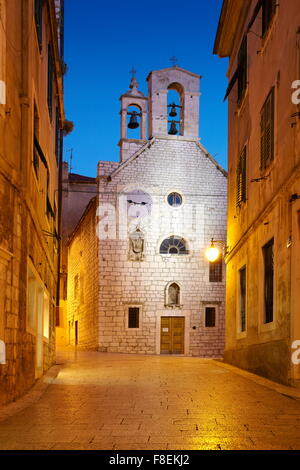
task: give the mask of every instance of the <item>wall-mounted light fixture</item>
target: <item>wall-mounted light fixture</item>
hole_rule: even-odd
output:
[[[228,253],[228,248],[226,244],[227,243],[222,240],[215,240],[212,237],[210,246],[206,249],[205,254],[206,258],[211,262],[215,262],[219,257],[221,253],[221,249],[217,246],[214,245],[216,244],[220,244],[223,248],[223,253],[225,257]]]

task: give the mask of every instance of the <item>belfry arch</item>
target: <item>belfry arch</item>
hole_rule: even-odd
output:
[[[180,83],[174,82],[168,86],[167,101],[168,126],[168,134],[172,135],[176,135],[176,134],[172,132],[173,128],[177,130],[177,135],[183,135],[184,135],[184,88]]]

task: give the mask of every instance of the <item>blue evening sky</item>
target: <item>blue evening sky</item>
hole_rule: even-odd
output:
[[[201,75],[200,122],[200,132],[201,142],[223,167],[227,169],[227,103],[223,102],[227,84],[226,72],[227,68],[227,59],[221,59],[212,54],[222,0],[176,0],[162,1],[154,0],[138,2],[115,0],[108,1],[98,0],[65,0],[65,59],[68,69],[65,79],[65,102],[66,118],[74,122],[74,131],[64,139],[64,160],[70,161],[70,149],[73,149],[72,171],[89,176],[96,176],[97,161],[102,160],[119,161],[120,115],[120,95],[129,90],[130,74],[133,65],[136,70],[140,90],[147,96],[147,85],[146,78],[149,72],[171,66],[170,57],[176,56],[180,67]]]

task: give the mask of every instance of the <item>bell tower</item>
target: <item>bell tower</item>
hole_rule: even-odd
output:
[[[126,160],[142,147],[146,142],[147,137],[146,134],[147,106],[148,98],[144,96],[144,94],[138,90],[138,84],[135,75],[135,70],[132,70],[132,78],[130,84],[130,89],[120,97],[121,105],[121,109],[120,113],[121,119],[121,137],[118,145],[120,146],[120,163]],[[134,135],[134,137],[130,136],[129,132],[134,129],[139,129],[139,136]]]
[[[149,114],[148,118],[149,138],[156,136],[176,135],[186,137],[199,139],[199,114],[200,82],[201,76],[174,65],[174,66],[156,71],[151,71],[147,78],[148,84]],[[168,91],[175,90],[179,95],[180,105],[175,105],[172,103],[168,105]]]

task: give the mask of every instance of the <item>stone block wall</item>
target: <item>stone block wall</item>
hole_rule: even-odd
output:
[[[76,345],[75,334],[75,322],[78,322],[78,341],[77,346],[82,349],[96,350],[98,347],[98,328],[97,307],[99,287],[98,272],[98,240],[96,236],[96,201],[94,197],[89,204],[78,227],[76,228],[69,245],[68,262],[68,310],[67,319],[68,343],[72,345]]]
[[[99,207],[103,207],[102,226],[108,225],[108,236],[99,241],[99,285],[98,318],[99,346],[101,350],[113,352],[133,352],[153,354],[160,353],[160,322],[162,316],[184,316],[186,328],[185,335],[185,354],[207,357],[221,356],[224,348],[224,324],[225,266],[223,266],[223,281],[219,283],[209,283],[209,264],[203,254],[212,237],[226,241],[226,199],[227,181],[226,177],[196,142],[177,137],[167,137],[158,139],[136,158],[132,157],[126,164],[111,173],[111,182],[100,177],[107,173],[107,163],[99,162]],[[140,226],[145,236],[145,261],[128,261],[128,239],[124,238],[124,223],[119,212],[118,194],[133,191],[139,189],[150,195],[153,203],[150,217],[140,219]],[[161,242],[170,235],[177,235],[186,239],[189,255],[160,255],[159,250]],[[171,281],[177,282],[181,289],[181,307],[169,309],[165,305],[165,287]],[[141,320],[139,329],[128,329],[128,306],[141,306]],[[216,326],[212,328],[205,327],[204,320],[205,305],[216,306]],[[183,205],[178,208],[170,207],[166,200],[168,194],[173,191],[179,192],[183,198]],[[112,215],[114,206],[116,210],[116,227],[115,239],[109,227],[113,219]]]

